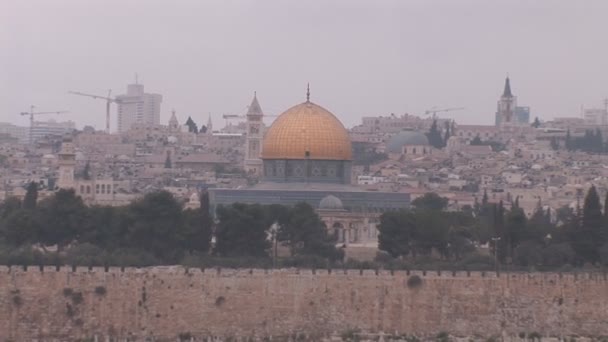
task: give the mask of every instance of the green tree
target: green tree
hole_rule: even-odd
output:
[[[416,226],[415,217],[412,211],[403,209],[398,211],[391,211],[383,213],[380,217],[379,233],[378,237],[379,249],[388,253],[393,257],[407,256],[411,252],[411,248],[416,232]]]
[[[198,131],[197,124],[193,121],[191,117],[189,116],[185,124],[189,127],[188,128],[189,132],[194,133],[198,133]]]
[[[61,189],[52,196],[40,202],[38,206],[41,223],[39,238],[42,244],[48,246],[56,245],[60,251],[71,242],[78,239],[83,230],[87,212],[87,209],[80,197],[76,196],[74,190],[69,190]]]
[[[172,163],[170,155],[170,153],[167,153],[164,165],[164,169],[165,168],[169,169],[172,168]]]
[[[534,212],[528,221],[527,230],[523,236],[523,240],[530,240],[534,241],[538,243],[542,243],[547,236],[551,232],[552,228],[550,220],[550,215],[547,215],[547,212],[543,208],[540,201],[540,199]]]
[[[438,129],[436,120],[434,120],[428,133],[426,134],[430,144],[434,147],[438,149],[442,148],[444,145],[440,130]]]
[[[228,206],[218,206],[216,211],[219,222],[216,231],[216,240],[215,253],[221,256],[249,256],[262,257],[267,256],[267,250],[270,246],[267,236],[267,232],[266,217],[262,206],[255,204],[251,205],[240,203],[235,203]]]
[[[6,218],[2,220],[2,235],[9,244],[16,246],[20,246],[37,241],[40,227],[40,225],[37,214],[31,210],[22,209],[18,209],[11,212]]]
[[[565,147],[568,151],[572,151],[574,148],[572,139],[569,127],[567,130],[565,141]]]
[[[194,209],[188,209],[183,212],[184,220],[184,224],[182,232],[179,234],[180,248],[190,253],[201,253],[205,254],[209,252],[211,244],[213,223],[210,213],[209,202],[209,196],[206,191],[201,194],[201,203],[200,208]]]
[[[85,180],[89,180],[91,179],[90,172],[90,161],[87,160],[87,161],[84,168],[83,173],[83,179]]]
[[[330,236],[325,225],[315,211],[309,204],[301,202],[289,209],[289,218],[286,223],[280,225],[278,237],[280,241],[285,242],[289,247],[292,255],[310,255],[319,256],[327,259],[334,260],[342,259],[343,255],[342,251],[335,247],[336,240],[334,236]]]
[[[32,181],[28,185],[26,194],[24,198],[23,205],[24,209],[32,210],[36,208],[38,196],[38,185],[37,183]]]
[[[449,121],[446,121],[445,124],[445,130],[443,140],[443,146],[444,148],[447,144],[448,140],[451,136],[452,135],[451,126]]]
[[[470,145],[474,145],[472,146],[479,145],[484,145],[484,143],[481,139],[478,133],[474,138],[474,139],[470,141]]]
[[[12,213],[22,208],[22,204],[21,199],[20,201],[18,197],[11,196],[7,198],[7,199],[0,203],[0,216],[1,218],[5,218],[11,214]]]
[[[585,197],[582,213],[582,218],[579,231],[573,235],[572,247],[583,260],[594,263],[599,261],[598,249],[605,243],[604,222],[599,197],[595,186],[591,186]]]
[[[128,247],[128,240],[127,242],[129,224],[131,220],[129,216],[128,206],[121,207],[101,206],[93,206],[88,208],[86,222],[83,223],[84,228],[79,239],[79,243],[88,243],[99,247],[105,250],[110,251],[120,248],[124,248]]]
[[[505,218],[505,232],[504,236],[505,240],[506,255],[513,258],[513,250],[523,241],[525,241],[529,234],[529,231],[527,225],[527,219],[524,211],[517,205],[518,201],[516,198],[516,201],[511,209],[507,214]]]
[[[552,137],[550,141],[550,145],[552,149],[556,151],[560,149],[560,146],[558,141],[556,137]]]
[[[436,193],[432,192],[429,192],[424,194],[424,195],[413,200],[411,203],[416,209],[426,209],[430,210],[441,211],[447,208],[448,203],[448,199],[440,196]]]
[[[415,233],[413,237],[414,257],[418,254],[428,255],[434,250],[445,256],[449,255],[447,250],[449,234],[449,228],[445,213],[439,213],[434,210],[423,209],[421,210],[417,209],[414,213],[415,217]]]
[[[538,117],[537,116],[531,126],[535,128],[539,128],[541,125],[541,123]]]
[[[183,223],[182,207],[168,191],[160,191],[147,194],[143,198],[132,203],[128,207],[128,218],[127,239],[130,247],[142,249],[150,253],[155,257],[168,262],[175,262],[180,258],[183,251],[178,248],[178,233],[183,231]]]

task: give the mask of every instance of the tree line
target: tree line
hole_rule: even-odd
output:
[[[379,247],[393,258],[415,259],[435,252],[439,259],[447,261],[452,265],[458,265],[464,260],[479,257],[476,251],[480,245],[487,245],[490,252],[488,256],[494,258],[498,264],[545,269],[582,266],[586,264],[599,265],[608,265],[608,206],[602,210],[597,190],[593,185],[586,194],[583,207],[574,209],[566,206],[558,209],[553,214],[550,209],[544,209],[539,202],[535,211],[530,218],[526,216],[517,199],[510,203],[508,210],[503,202],[489,203],[486,192],[481,202],[457,212],[446,211],[447,200],[433,193],[428,194],[411,202],[413,208],[382,214],[379,230]]]
[[[586,130],[584,136],[580,137],[572,137],[569,128],[567,131],[564,146],[567,151],[581,151],[591,153],[608,153],[608,144],[604,140],[601,130],[598,128],[595,130]],[[551,143],[551,147],[555,150],[560,150],[560,145],[556,138],[552,138]]]
[[[608,264],[608,197],[602,207],[596,187],[592,186],[585,197],[583,205],[576,208],[563,207],[553,211],[539,204],[530,218],[526,216],[517,198],[510,203],[490,203],[486,192],[481,201],[457,211],[447,211],[448,200],[432,192],[412,201],[411,208],[383,213],[380,217],[378,242],[380,251],[375,262],[361,263],[344,260],[344,250],[336,245],[336,236],[329,233],[325,225],[312,207],[304,202],[294,206],[247,204],[237,203],[216,208],[216,218],[211,217],[208,193],[202,193],[200,208],[187,209],[169,193],[164,191],[150,193],[126,206],[88,206],[71,190],[59,190],[48,198],[37,201],[37,183],[31,183],[24,199],[9,198],[0,205],[0,264],[55,264],[139,266],[166,264],[250,266],[282,266],[321,267],[331,265],[338,267],[465,268],[491,269],[497,263],[504,267],[533,267],[540,270]],[[290,257],[278,258],[276,252],[279,245],[289,251]]]
[[[335,239],[328,234],[323,223],[312,207],[304,203],[291,207],[276,205],[271,206],[236,204],[218,207],[216,221],[211,217],[208,192],[201,195],[201,204],[199,208],[184,210],[182,204],[166,191],[150,193],[126,206],[115,207],[105,206],[86,206],[73,190],[58,190],[51,197],[37,201],[37,183],[31,183],[24,199],[9,198],[0,205],[0,263],[18,262],[21,255],[25,263],[33,254],[38,262],[101,265],[130,265],[177,264],[186,259],[227,258],[259,258],[268,261],[273,255],[272,241],[288,246],[292,257],[311,257],[331,261],[342,260],[343,251],[334,247]],[[49,255],[55,259],[49,261]]]

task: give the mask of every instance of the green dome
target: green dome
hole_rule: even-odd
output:
[[[343,209],[343,205],[342,201],[338,198],[332,195],[327,195],[321,200],[319,205],[319,209],[332,210],[341,210]]]
[[[426,146],[430,144],[425,134],[417,131],[409,130],[404,130],[390,138],[386,145],[386,151],[390,153],[401,153],[403,146],[409,145],[420,146]]]

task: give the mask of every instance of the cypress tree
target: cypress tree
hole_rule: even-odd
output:
[[[573,148],[572,140],[570,132],[570,129],[568,128],[565,140],[565,148],[569,151],[571,151]]]
[[[488,198],[487,189],[484,189],[484,193],[482,199],[482,205],[483,207],[487,206],[488,202]]]
[[[88,180],[90,180],[91,179],[90,174],[90,163],[88,160],[83,171],[83,179]]]
[[[37,204],[38,194],[38,185],[37,183],[33,181],[29,183],[25,197],[24,196],[23,207],[26,209],[35,209]]]
[[[452,133],[450,128],[450,124],[451,123],[447,122],[445,124],[445,131],[443,141],[443,145],[444,147],[447,146],[448,139],[450,138]]]
[[[603,212],[604,218],[608,223],[608,191],[607,191],[605,196],[604,205],[604,210]]]
[[[598,250],[604,243],[604,235],[603,233],[604,219],[602,214],[600,200],[595,186],[591,186],[585,198],[582,211],[582,219],[579,230],[573,237],[573,248],[583,260],[594,263],[599,259]]]
[[[443,147],[444,145],[443,138],[442,140],[441,133],[437,126],[437,122],[438,121],[434,120],[428,133],[427,132],[427,137],[428,139],[430,144],[434,147],[438,149]]]
[[[172,168],[172,162],[170,156],[170,155],[168,152],[167,154],[164,166],[166,168]]]

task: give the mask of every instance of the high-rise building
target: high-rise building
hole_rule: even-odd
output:
[[[505,81],[504,91],[497,105],[497,111],[495,115],[495,126],[517,126],[528,125],[530,121],[530,107],[521,107],[517,106],[517,97],[512,94],[509,77],[507,77]]]
[[[144,93],[144,85],[136,83],[127,85],[127,93],[116,97],[118,106],[118,132],[125,132],[135,124],[141,124],[160,125],[160,108],[162,100],[162,95],[156,94]]]
[[[263,131],[264,127],[263,122],[263,112],[254,92],[254,97],[246,115],[247,122],[246,145],[246,153],[244,167],[247,172],[258,176],[262,174],[262,161],[260,158],[262,147]]]

